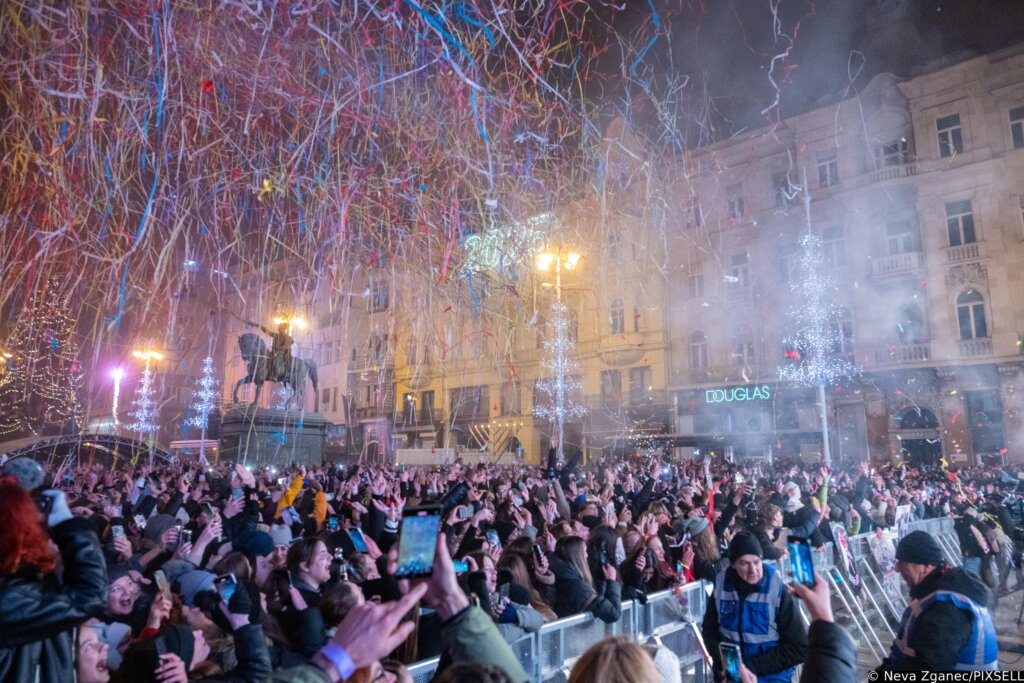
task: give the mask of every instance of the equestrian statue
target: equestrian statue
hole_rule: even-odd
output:
[[[293,395],[288,402],[295,400],[300,408],[304,407],[305,388],[307,379],[311,380],[314,391],[314,398],[318,396],[318,386],[317,367],[313,360],[293,357],[291,349],[293,342],[287,321],[279,324],[276,331],[269,330],[261,325],[246,323],[254,327],[258,327],[270,336],[272,341],[269,353],[263,339],[255,333],[245,333],[239,336],[238,342],[241,355],[246,363],[247,374],[236,382],[233,393],[233,402],[238,403],[238,390],[243,384],[254,383],[256,388],[253,405],[258,402],[263,382],[274,382],[281,383],[292,389]]]

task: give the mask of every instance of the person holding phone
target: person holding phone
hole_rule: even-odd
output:
[[[7,681],[62,681],[74,679],[74,629],[88,619],[103,614],[106,588],[105,563],[98,537],[87,519],[73,517],[62,492],[50,490],[41,493],[49,502],[49,512],[44,518],[37,503],[13,476],[0,478],[0,680]],[[56,572],[58,564],[62,565],[62,574]]]
[[[291,607],[282,614],[283,624],[289,634],[295,651],[308,658],[327,642],[326,631],[320,609],[321,589],[331,578],[330,569],[334,557],[322,540],[315,538],[305,538],[291,545],[287,557],[287,568],[292,578],[292,585],[288,591]]]
[[[794,668],[803,662],[807,652],[807,633],[794,602],[779,573],[772,567],[763,564],[761,546],[756,536],[748,532],[740,532],[730,541],[728,555],[730,565],[717,574],[702,625],[702,634],[713,659],[716,672],[720,676],[723,669],[719,646],[723,643],[739,646],[743,667],[758,677],[761,682],[783,683],[791,681]]]
[[[856,644],[844,628],[834,623],[829,583],[821,574],[815,572],[813,587],[794,582],[789,586],[793,594],[804,602],[812,622],[808,631],[808,655],[803,665],[800,683],[815,683],[822,680],[831,683],[853,683],[856,679]]]

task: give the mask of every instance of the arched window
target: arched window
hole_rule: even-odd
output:
[[[916,407],[908,410],[899,416],[900,428],[909,430],[938,429],[939,424],[934,412],[926,408]]]
[[[956,304],[960,339],[966,340],[989,337],[983,296],[976,289],[969,289],[958,296]]]
[[[901,344],[922,344],[928,341],[928,335],[923,316],[919,306],[913,303],[909,303],[902,306],[899,310],[897,316],[896,328],[897,336]]]
[[[708,367],[708,343],[706,335],[701,331],[695,331],[690,336],[690,363],[691,369],[703,369]]]
[[[622,298],[616,298],[611,302],[610,313],[610,334],[624,334],[624,307]]]

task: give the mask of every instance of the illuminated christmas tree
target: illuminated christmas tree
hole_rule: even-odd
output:
[[[579,370],[579,363],[574,357],[575,341],[570,333],[570,324],[567,307],[561,303],[557,303],[551,307],[554,315],[554,334],[544,341],[545,355],[540,364],[545,371],[545,376],[537,382],[538,401],[534,406],[533,411],[536,416],[542,419],[549,419],[555,423],[558,442],[558,460],[563,460],[564,425],[567,420],[584,417],[587,407],[574,401],[573,397],[581,394],[582,386],[576,374]]]
[[[79,398],[82,382],[82,374],[78,359],[79,350],[67,297],[61,295],[57,282],[51,279],[42,292],[36,292],[14,323],[3,345],[3,351],[8,354],[0,381],[0,435],[18,432],[38,434],[49,428],[76,429],[82,410]]]
[[[130,422],[124,426],[126,430],[137,432],[140,441],[151,440],[152,434],[160,428],[155,424],[156,414],[156,406],[152,384],[153,375],[147,363],[136,389],[132,403],[132,407],[128,414]]]
[[[195,400],[191,406],[192,416],[185,421],[187,425],[196,427],[201,430],[201,435],[199,459],[202,463],[206,464],[205,451],[205,442],[209,419],[209,415],[217,405],[217,401],[219,394],[216,388],[217,383],[214,377],[213,358],[208,356],[204,359],[203,374],[197,381],[197,387],[193,394]]]
[[[831,275],[835,265],[825,256],[820,238],[810,231],[810,198],[805,190],[804,198],[807,230],[800,243],[799,275],[791,284],[794,304],[789,313],[795,332],[784,339],[786,350],[786,363],[780,370],[780,378],[800,385],[817,388],[824,460],[826,464],[831,464],[828,431],[828,416],[825,388],[857,375],[857,369],[843,354],[845,338],[840,322],[839,290],[837,280]]]

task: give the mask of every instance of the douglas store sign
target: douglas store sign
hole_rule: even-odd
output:
[[[771,387],[768,385],[752,385],[748,386],[731,387],[723,389],[706,389],[705,394],[707,404],[728,403],[736,403],[767,400],[771,399]]]

